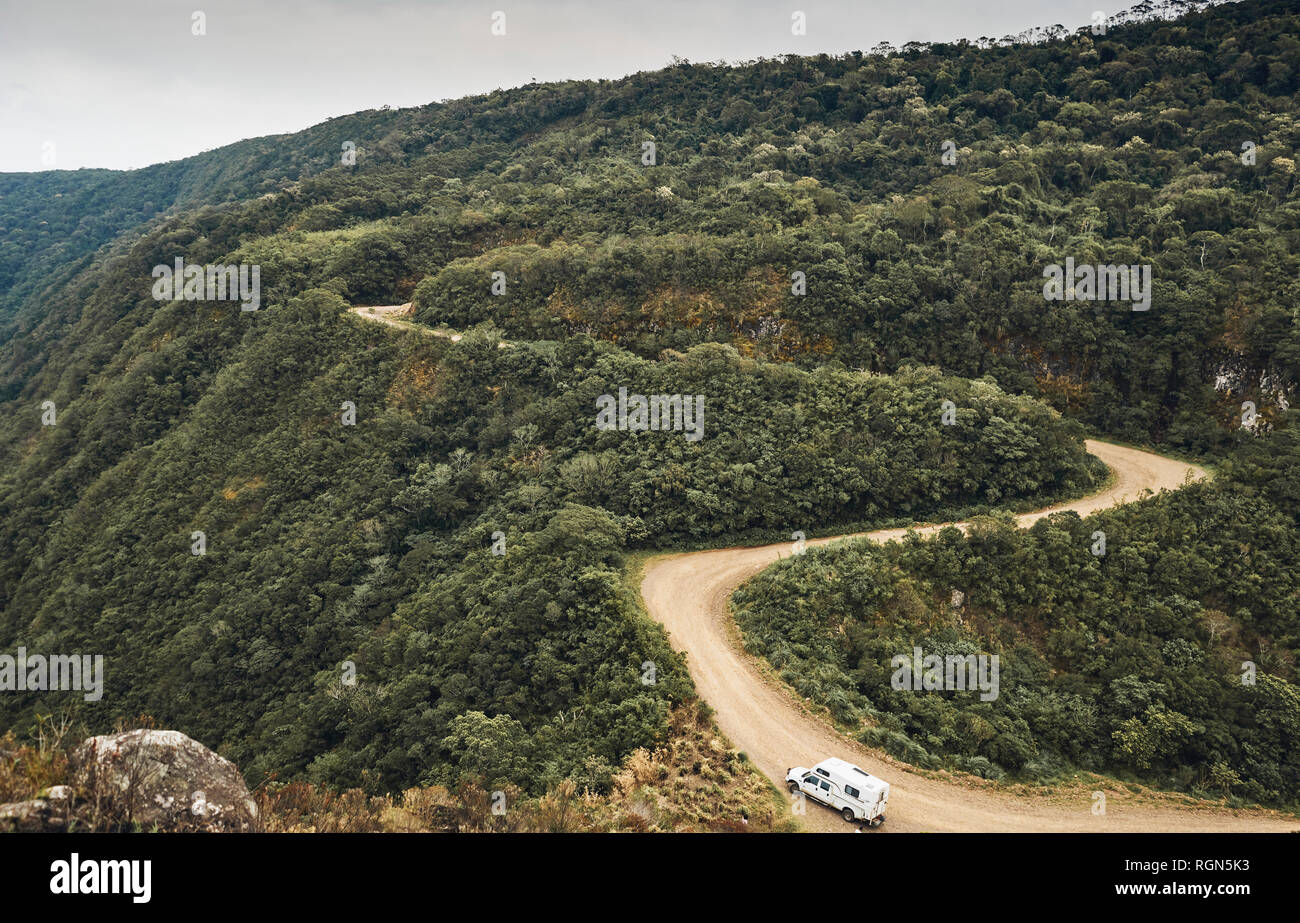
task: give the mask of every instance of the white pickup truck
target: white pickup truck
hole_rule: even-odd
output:
[[[847,822],[854,823],[865,823],[872,827],[878,827],[884,822],[890,787],[888,783],[869,774],[855,765],[837,758],[828,758],[811,768],[795,767],[788,770],[786,778],[787,787],[791,793],[800,793],[839,811]]]

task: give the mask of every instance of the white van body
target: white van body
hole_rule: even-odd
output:
[[[837,758],[828,758],[811,768],[795,767],[788,770],[786,778],[787,787],[791,793],[801,792],[806,796],[839,811],[846,820],[853,823],[866,823],[873,827],[884,823],[890,788],[889,784],[853,764]]]

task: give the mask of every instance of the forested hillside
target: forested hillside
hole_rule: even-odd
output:
[[[247,142],[197,157],[184,178],[137,170],[98,195],[125,214],[137,214],[141,202],[195,204],[275,190],[273,198],[173,221],[169,227],[216,258],[249,237],[280,229],[263,271],[286,292],[339,279],[353,299],[405,301],[416,287],[421,318],[460,325],[491,317],[511,335],[557,336],[586,331],[652,356],[661,348],[717,339],[765,355],[817,364],[831,355],[851,366],[886,372],[915,361],[1035,393],[1113,435],[1209,449],[1219,446],[1241,400],[1253,399],[1269,420],[1294,389],[1300,365],[1294,306],[1300,299],[1295,184],[1297,14],[1289,2],[1247,2],[1217,6],[1174,21],[1133,22],[1094,36],[1087,28],[1034,42],[912,44],[896,53],[765,60],[737,67],[686,63],[620,80],[536,85],[410,110],[362,113],[297,135]],[[1089,302],[1042,303],[1042,267],[1068,256],[1080,262],[1152,264],[1155,302],[1147,312]],[[7,182],[5,202],[35,198],[57,217],[68,208],[41,195],[51,180],[39,174]],[[53,217],[11,207],[0,246],[20,255],[30,243],[13,229]],[[359,147],[355,168],[340,164],[340,146],[350,140]],[[488,276],[507,273],[506,295],[491,297]],[[790,274],[805,273],[806,295],[791,295]],[[94,198],[84,205],[92,222],[104,209]],[[641,162],[652,141],[655,164]]]
[[[405,111],[373,111],[127,174],[87,171],[0,178],[0,431],[0,649],[103,652],[109,672],[103,701],[17,692],[0,699],[0,726],[25,726],[36,713],[71,706],[95,729],[144,711],[229,755],[254,783],[271,773],[379,792],[475,777],[541,792],[568,776],[600,790],[631,751],[663,741],[672,705],[690,694],[690,677],[623,577],[629,550],[765,540],[1079,495],[1103,477],[1082,449],[1084,429],[1220,455],[1284,426],[1300,370],[1294,177],[1300,17],[1286,2],[1249,2],[1158,21],[1002,43],[960,43],[722,66],[684,63],[620,80],[539,84]],[[1153,265],[1152,306],[1043,301],[1043,267],[1065,261]],[[260,267],[260,311],[225,300],[155,300],[153,268],[177,261]],[[703,397],[702,437],[597,428],[598,398],[628,392]],[[459,342],[362,323],[347,306],[410,302],[419,323],[465,332]],[[1241,401],[1257,403],[1261,426],[1240,428]],[[1258,770],[1223,756],[1246,780]]]
[[[639,617],[619,576],[623,548],[757,532],[777,539],[804,523],[851,521],[1086,488],[1094,480],[1073,429],[1031,401],[924,371],[889,379],[758,364],[716,344],[651,363],[585,337],[499,347],[493,330],[475,332],[457,343],[360,324],[333,292],[313,290],[246,321],[235,307],[218,316],[144,305],[140,328],[86,394],[63,401],[59,425],[27,436],[3,493],[4,635],[35,650],[102,649],[118,685],[108,709],[121,716],[143,711],[224,746],[247,772],[303,770],[330,782],[384,786],[444,780],[462,760],[478,771],[553,783],[596,755],[605,774],[634,747],[650,745],[689,682],[659,633]],[[705,437],[691,444],[678,433],[605,433],[594,427],[596,397],[620,388],[706,394]],[[940,396],[961,400],[970,426],[939,427]],[[33,695],[4,699],[11,721],[41,700]],[[223,347],[217,332],[248,323],[242,342]],[[342,687],[341,663],[355,662],[359,685]],[[357,407],[356,426],[341,424],[344,399]],[[206,533],[206,555],[191,554],[195,530]],[[645,663],[657,665],[654,685],[641,683]],[[505,554],[491,553],[497,531]]]

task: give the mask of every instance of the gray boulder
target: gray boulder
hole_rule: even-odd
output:
[[[257,823],[257,807],[236,766],[177,730],[140,730],[88,738],[70,756],[76,785],[96,814],[117,824],[138,824],[145,829],[225,832],[255,830]]]

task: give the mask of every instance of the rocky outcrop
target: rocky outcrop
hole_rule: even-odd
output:
[[[244,831],[253,829],[257,820],[257,807],[236,766],[177,730],[141,730],[88,738],[72,753],[71,761],[76,787],[95,803],[96,808],[121,824],[161,830]]]

